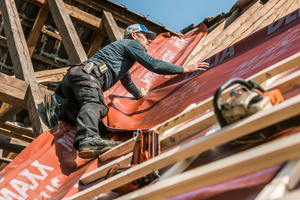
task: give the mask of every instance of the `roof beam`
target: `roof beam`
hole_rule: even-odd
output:
[[[115,20],[114,19],[112,13],[108,11],[104,10],[102,16],[104,20],[104,26],[108,34],[110,41],[113,42],[119,40],[121,40],[123,38],[119,30]]]
[[[9,107],[0,113],[0,127],[8,120],[10,119],[22,110],[22,108],[10,105],[9,106]],[[5,102],[4,104],[6,104]]]
[[[31,30],[27,39],[27,43],[29,51],[30,56],[32,56],[37,42],[39,38],[41,32],[45,22],[48,16],[49,12],[48,10],[41,8],[40,7],[38,14]]]
[[[64,4],[62,0],[48,0],[49,8],[56,25],[57,26],[62,37],[62,41],[66,50],[67,53],[72,63],[73,64],[80,63],[88,59],[87,58],[87,57],[83,47],[76,31]]]
[[[0,73],[0,86],[1,84],[0,91],[0,101],[8,103],[11,105],[19,107],[23,109],[27,110],[26,99],[27,95],[26,93],[28,89],[29,84],[26,82],[7,75]],[[48,90],[44,88],[40,87],[39,90],[43,97],[45,96],[45,93],[53,93],[53,91]]]

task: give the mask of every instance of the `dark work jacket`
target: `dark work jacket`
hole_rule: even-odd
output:
[[[102,89],[105,91],[112,87],[116,82],[120,80],[125,89],[129,92],[135,97],[136,97],[140,94],[140,90],[136,86],[132,80],[129,71],[136,61],[142,65],[150,71],[160,74],[168,75],[177,74],[183,74],[183,67],[176,65],[160,60],[154,58],[148,54],[143,46],[137,41],[129,39],[123,39],[112,43],[106,46],[100,50],[94,55],[84,63],[92,62],[97,65],[105,62],[109,69],[106,73],[106,77],[105,84]]]

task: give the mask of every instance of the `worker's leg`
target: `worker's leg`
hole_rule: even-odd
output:
[[[93,76],[84,72],[81,67],[77,67],[70,70],[67,75],[68,85],[71,87],[76,99],[80,105],[80,109],[77,118],[77,129],[74,142],[74,147],[79,150],[79,156],[83,158],[88,158],[93,157],[102,153],[121,143],[119,142],[114,142],[100,138],[98,130],[100,119],[106,116],[108,109],[105,105],[104,100],[101,89],[100,82]],[[70,94],[65,94],[64,85],[62,85],[63,91],[64,96],[69,99]]]

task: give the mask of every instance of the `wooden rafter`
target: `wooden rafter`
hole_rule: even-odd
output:
[[[110,41],[113,42],[118,40],[123,39],[123,38],[120,32],[111,12],[103,10],[103,12],[102,16],[104,20],[104,26],[108,34]]]
[[[35,23],[34,23],[30,33],[27,39],[27,43],[29,51],[30,56],[32,56],[33,53],[37,42],[39,38],[41,31],[47,18],[49,11],[42,8],[40,8],[36,18]]]
[[[48,0],[49,7],[54,20],[56,25],[58,28],[62,37],[62,40],[67,53],[72,63],[73,64],[80,63],[88,59],[87,58],[87,57],[83,47],[78,36],[73,24],[68,14],[65,6],[62,0]]]

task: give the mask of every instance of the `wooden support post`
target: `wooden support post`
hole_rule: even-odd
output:
[[[69,15],[68,14],[65,6],[62,0],[48,0],[49,8],[56,25],[57,26],[62,37],[62,41],[66,50],[67,53],[72,63],[73,64],[80,63],[88,59],[87,58],[87,57],[83,47],[81,43],[77,33],[71,20]]]
[[[49,129],[48,124],[46,120],[46,115],[43,103],[39,89],[36,80],[27,45],[25,39],[23,31],[19,20],[19,16],[14,2],[9,0],[4,0],[0,2],[0,8],[5,21],[4,26],[5,32],[7,39],[8,46],[16,77],[29,83],[27,90],[27,95],[26,104],[28,109],[31,122],[35,135],[37,136]]]
[[[22,110],[23,109],[15,106],[11,106],[11,104],[7,109],[0,113],[0,127],[8,120],[14,116]]]
[[[36,19],[27,39],[27,43],[29,51],[30,56],[32,56],[37,42],[39,38],[41,31],[47,18],[49,11],[45,9],[41,8],[40,8],[37,16]]]
[[[235,139],[262,129],[269,126],[283,121],[299,115],[300,113],[300,95],[297,95],[267,110],[259,112],[244,119],[229,125],[214,133],[206,136],[195,139],[191,142],[172,149],[160,155],[142,163],[134,167],[114,176],[72,196],[70,199],[92,198],[104,192],[106,192],[139,178],[156,170],[158,170],[185,159]],[[182,130],[188,128],[192,122],[190,122],[179,128]],[[300,148],[298,143],[295,146],[291,145],[292,148]],[[298,152],[295,154],[299,155],[300,150],[290,151],[292,152]],[[299,135],[296,141],[300,142]],[[288,145],[294,143],[285,143]],[[294,153],[290,155],[295,155]],[[287,158],[291,159],[292,157]]]
[[[108,34],[110,41],[113,42],[119,40],[123,38],[120,32],[111,12],[103,10],[103,12],[102,16],[104,20],[104,26]]]

